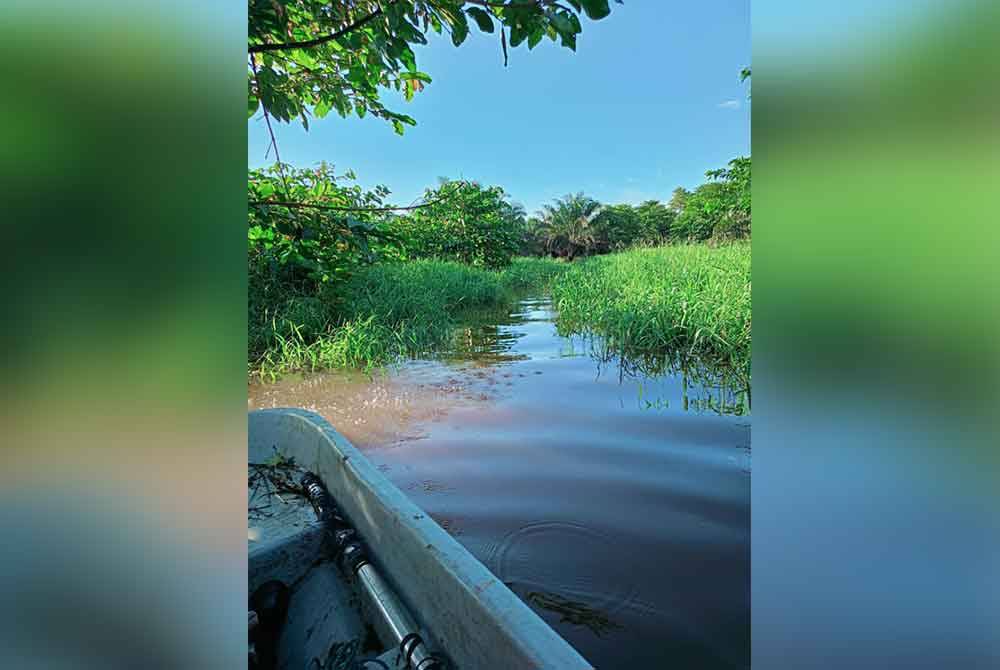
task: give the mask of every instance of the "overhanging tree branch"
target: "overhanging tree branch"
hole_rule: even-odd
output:
[[[263,114],[270,137],[271,142],[271,146],[274,150],[279,171],[286,194],[288,192],[288,185],[275,136],[270,119],[270,115],[266,106],[262,105]],[[254,82],[256,85],[259,92],[261,90],[256,63],[256,57],[250,54],[250,62],[254,76]]]
[[[378,9],[331,34],[307,40],[279,43],[269,43],[248,45],[248,53],[254,53],[281,51],[286,50],[311,48],[339,38],[363,26],[372,20],[383,14],[383,8],[379,7]],[[486,0],[465,0],[468,4],[477,5],[488,8],[505,8],[515,3]],[[566,9],[556,0],[536,0],[535,5],[540,7],[551,6]]]
[[[379,213],[397,211],[410,211],[427,207],[452,197],[466,182],[455,182],[455,187],[448,193],[426,202],[417,205],[403,206],[365,207],[336,206],[317,203],[265,200],[261,201],[253,200],[247,202],[250,206],[278,206],[292,208],[301,208],[340,211],[345,211]]]
[[[380,8],[329,35],[307,40],[283,43],[271,43],[248,45],[248,53],[255,53],[309,48],[323,44],[337,39],[361,27],[382,14],[382,9]]]

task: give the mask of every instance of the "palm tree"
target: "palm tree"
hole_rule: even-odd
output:
[[[595,224],[595,220],[602,210],[602,205],[597,201],[586,196],[581,192],[558,199],[551,205],[544,205],[538,215],[536,233],[545,251],[554,257],[563,257],[571,260],[580,255],[585,255],[604,250],[607,245],[605,237]]]

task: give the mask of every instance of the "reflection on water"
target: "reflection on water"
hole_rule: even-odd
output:
[[[749,668],[749,518],[750,454],[749,391],[731,375],[688,362],[623,357],[602,350],[599,339],[559,336],[548,299],[522,300],[516,309],[476,315],[456,334],[452,348],[435,360],[411,362],[371,379],[356,375],[327,374],[250,388],[250,406],[304,406],[322,414],[365,451],[378,467],[592,662],[602,669],[645,667]]]
[[[674,354],[612,351],[600,337],[560,332],[554,325],[555,315],[548,297],[522,300],[514,311],[504,308],[474,313],[455,335],[451,348],[438,356],[440,360],[452,362],[473,360],[481,364],[501,364],[547,357],[571,358],[587,356],[597,364],[593,367],[596,376],[614,375],[619,383],[632,382],[627,387],[636,391],[636,401],[642,409],[660,410],[669,408],[673,399],[682,410],[735,415],[749,415],[751,398],[749,382],[737,371]],[[668,390],[680,380],[680,398],[673,398]]]

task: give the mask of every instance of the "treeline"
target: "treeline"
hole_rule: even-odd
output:
[[[354,173],[335,174],[329,165],[303,170],[284,165],[249,172],[249,250],[251,261],[263,261],[270,269],[284,268],[297,280],[327,282],[348,276],[354,267],[383,260],[432,259],[451,260],[495,270],[505,267],[515,255],[548,255],[567,259],[610,252],[633,246],[749,237],[751,229],[751,158],[741,157],[730,161],[727,167],[705,173],[709,180],[692,191],[677,187],[668,203],[650,200],[636,206],[626,204],[606,205],[581,193],[558,199],[531,218],[499,187],[464,181],[447,181],[425,192],[424,204],[402,212],[384,206],[389,190],[381,186],[367,192],[354,183]]]
[[[580,193],[560,199],[526,222],[526,233],[521,252],[528,255],[548,255],[570,259],[581,256],[606,253],[637,245],[656,245],[674,242],[704,241],[711,239],[732,239],[749,237],[751,228],[750,157],[741,157],[731,161],[726,168],[707,172],[709,181],[693,190],[677,187],[667,204],[653,199],[636,206],[626,204],[605,205]]]

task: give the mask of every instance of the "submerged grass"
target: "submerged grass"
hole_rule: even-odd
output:
[[[426,260],[404,263],[375,265],[365,269],[335,291],[313,296],[289,296],[280,301],[269,319],[261,319],[250,335],[249,377],[272,379],[284,373],[332,368],[370,368],[430,352],[448,341],[464,312],[471,309],[501,305],[511,300],[520,292],[530,288],[542,289],[568,266],[563,263],[548,259],[518,258],[504,271],[489,271],[453,262]]]
[[[751,359],[751,248],[749,243],[735,243],[725,246],[687,245],[637,249],[610,255],[594,257],[573,265],[553,282],[552,291],[561,331],[600,335],[610,349],[634,356],[696,357],[704,363],[730,368],[749,384]]]

